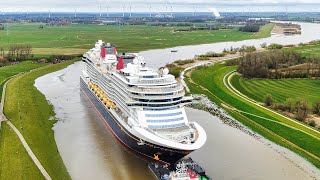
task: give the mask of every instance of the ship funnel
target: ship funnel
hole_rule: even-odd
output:
[[[124,62],[123,58],[119,57],[118,56],[117,61],[118,59],[117,68],[115,69],[120,70],[124,68]]]
[[[106,56],[106,49],[103,47],[101,47],[101,58],[105,58]]]

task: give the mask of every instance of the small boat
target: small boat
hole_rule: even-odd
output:
[[[189,158],[179,160],[172,166],[161,165],[156,162],[151,162],[147,165],[151,171],[158,180],[213,180],[208,176],[207,176],[204,169],[198,164],[189,157]]]
[[[178,50],[171,50],[171,52],[178,52]]]

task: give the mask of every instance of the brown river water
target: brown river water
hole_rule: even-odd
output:
[[[100,179],[117,180],[145,180],[151,180],[155,179],[147,167],[147,163],[125,149],[112,135],[109,131],[101,126],[101,122],[93,109],[80,92],[79,87],[79,79],[83,66],[82,62],[77,62],[63,70],[40,77],[36,80],[35,85],[46,97],[54,107],[56,116],[59,120],[54,127],[55,137],[58,148],[66,166],[72,178],[76,180]],[[195,121],[204,127],[207,133],[208,139],[204,147],[192,153],[190,156],[205,168],[208,175],[216,179],[276,179],[287,180],[313,179],[308,174],[278,152],[273,148],[236,129],[223,124],[218,118],[213,116],[206,112],[187,108],[187,114],[190,121]],[[312,167],[311,165],[293,154],[293,159],[297,159],[302,164]]]

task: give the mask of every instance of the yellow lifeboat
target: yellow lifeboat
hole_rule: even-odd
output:
[[[109,109],[112,105],[112,102],[108,100],[107,103],[107,107],[109,107]]]
[[[114,109],[116,108],[116,104],[113,102],[112,101],[111,108]]]
[[[106,105],[108,101],[108,100],[105,96],[103,99],[104,104]]]

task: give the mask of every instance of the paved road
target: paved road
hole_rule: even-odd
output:
[[[20,75],[19,73],[18,75],[14,76],[5,83],[3,87],[3,91],[1,99],[0,110],[0,123],[4,121],[5,122],[12,128],[19,138],[23,145],[29,155],[40,171],[47,180],[51,180],[51,178],[49,174],[47,173],[45,169],[32,151],[31,149],[25,140],[23,136],[19,131],[6,117],[3,112],[4,105],[5,99],[5,94],[7,85],[11,80]]]

